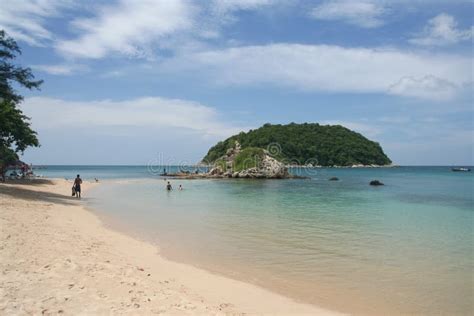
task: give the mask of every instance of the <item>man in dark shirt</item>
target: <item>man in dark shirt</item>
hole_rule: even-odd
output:
[[[81,198],[81,189],[82,179],[81,179],[79,174],[78,174],[74,181],[74,185],[73,186],[76,193],[76,197],[79,198]]]

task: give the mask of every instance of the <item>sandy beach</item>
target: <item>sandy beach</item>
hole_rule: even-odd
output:
[[[156,247],[123,234],[104,227],[98,217],[83,207],[81,202],[70,196],[71,184],[63,180],[37,180],[26,182],[0,184],[0,315],[21,314],[204,314],[218,315],[229,314],[332,315],[337,314],[311,305],[299,303],[256,286],[213,274],[188,265],[173,262],[163,258]],[[97,184],[85,182],[83,186],[86,195],[88,189]]]

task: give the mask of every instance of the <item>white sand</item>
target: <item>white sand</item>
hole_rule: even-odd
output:
[[[105,228],[96,216],[82,207],[81,203],[70,196],[70,184],[63,180],[0,184],[0,315],[21,314],[152,314],[258,314],[269,314],[334,315],[335,313],[310,305],[298,303],[290,299],[255,286],[213,274],[190,266],[169,261],[160,256],[156,247],[123,234]],[[84,192],[94,184],[84,183]]]

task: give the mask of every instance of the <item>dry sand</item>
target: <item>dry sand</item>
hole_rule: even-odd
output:
[[[250,284],[223,277],[188,265],[172,262],[161,257],[156,247],[104,227],[98,217],[84,208],[79,201],[70,196],[71,183],[61,180],[36,180],[0,185],[0,315],[21,314],[154,314],[199,314],[212,315],[229,314],[334,315],[335,313],[310,305],[300,303]],[[84,183],[83,190],[87,195],[87,189],[96,184]]]

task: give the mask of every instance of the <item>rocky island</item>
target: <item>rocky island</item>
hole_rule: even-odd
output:
[[[288,172],[288,167],[302,166],[309,167],[370,167],[391,166],[391,161],[385,154],[379,144],[366,138],[362,135],[339,125],[322,125],[315,123],[298,124],[292,123],[287,125],[279,125],[266,124],[259,128],[246,133],[242,132],[218,143],[210,149],[200,164],[209,166],[209,172],[200,174],[185,172],[174,174],[166,174],[170,177],[191,178],[245,178],[270,179],[301,178]]]

